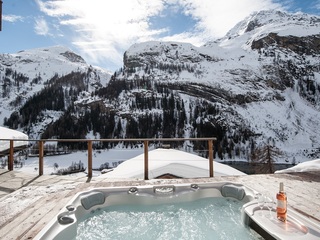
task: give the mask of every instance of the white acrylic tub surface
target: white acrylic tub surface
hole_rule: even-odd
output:
[[[230,183],[206,183],[202,184],[187,184],[164,186],[149,186],[109,188],[99,188],[77,194],[70,202],[35,238],[36,240],[45,239],[53,239],[57,240],[64,239],[74,239],[76,235],[78,222],[89,214],[97,210],[110,206],[131,204],[146,205],[151,205],[167,203],[171,204],[185,202],[190,202],[205,198],[218,197],[234,198],[244,203],[243,210],[243,222],[248,224],[253,221],[261,227],[262,231],[275,239],[320,239],[319,226],[306,219],[290,209],[288,216],[288,223],[282,223],[275,219],[272,221],[257,214],[258,210],[256,201],[254,197],[257,192],[242,185]]]

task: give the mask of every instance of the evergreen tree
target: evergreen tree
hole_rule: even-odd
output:
[[[253,163],[256,167],[256,173],[274,173],[274,163],[276,163],[278,158],[282,155],[282,153],[279,148],[275,147],[275,146],[268,143],[262,146],[255,149],[251,156],[251,159]]]

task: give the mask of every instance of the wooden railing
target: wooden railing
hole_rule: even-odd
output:
[[[92,159],[93,147],[93,142],[143,142],[144,148],[144,178],[146,181],[149,177],[148,174],[149,170],[148,163],[149,161],[148,156],[148,152],[149,142],[164,142],[187,141],[208,141],[208,157],[209,173],[209,177],[214,177],[213,160],[214,162],[213,155],[214,155],[213,148],[213,144],[216,138],[158,138],[136,139],[43,139],[39,140],[29,139],[0,139],[0,141],[10,141],[10,146],[8,154],[8,170],[12,172],[14,165],[14,152],[15,148],[14,143],[15,141],[19,141],[21,145],[21,141],[25,141],[27,146],[29,142],[38,142],[39,160],[39,176],[43,175],[43,171],[44,165],[43,163],[44,159],[44,142],[87,142],[88,160],[88,177],[91,178],[93,169],[92,167],[93,163]]]

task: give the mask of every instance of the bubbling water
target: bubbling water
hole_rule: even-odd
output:
[[[108,207],[89,215],[86,219],[84,219],[78,224],[76,240],[121,239],[121,240],[132,239],[142,240],[157,239],[173,240],[180,239],[196,240],[207,239],[227,240],[232,239],[253,239],[262,239],[255,232],[244,226],[241,217],[241,207],[244,204],[236,200],[221,198],[206,198],[190,202],[186,202],[174,204],[148,205],[125,205]]]

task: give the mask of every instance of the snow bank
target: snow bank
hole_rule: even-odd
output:
[[[156,149],[148,152],[149,164],[149,180],[168,173],[177,176],[184,178],[203,177],[209,177],[209,163],[208,159],[189,153],[173,149]],[[133,178],[144,179],[144,154],[137,156],[122,163],[111,172],[102,175],[106,178]],[[241,175],[246,175],[244,173],[226,165],[214,161],[214,176]]]
[[[301,172],[316,171],[320,171],[320,159],[315,159],[317,160],[308,161],[300,163],[297,165],[293,167],[286,169],[276,171],[275,173],[284,173]]]
[[[0,126],[0,139],[8,139],[8,140],[4,141],[5,140],[0,140],[0,152],[8,150],[10,147],[10,141],[8,141],[9,139],[15,139],[24,140],[28,140],[28,136],[25,134],[21,132],[3,127]],[[28,144],[28,141],[14,141],[14,147],[24,146]]]

